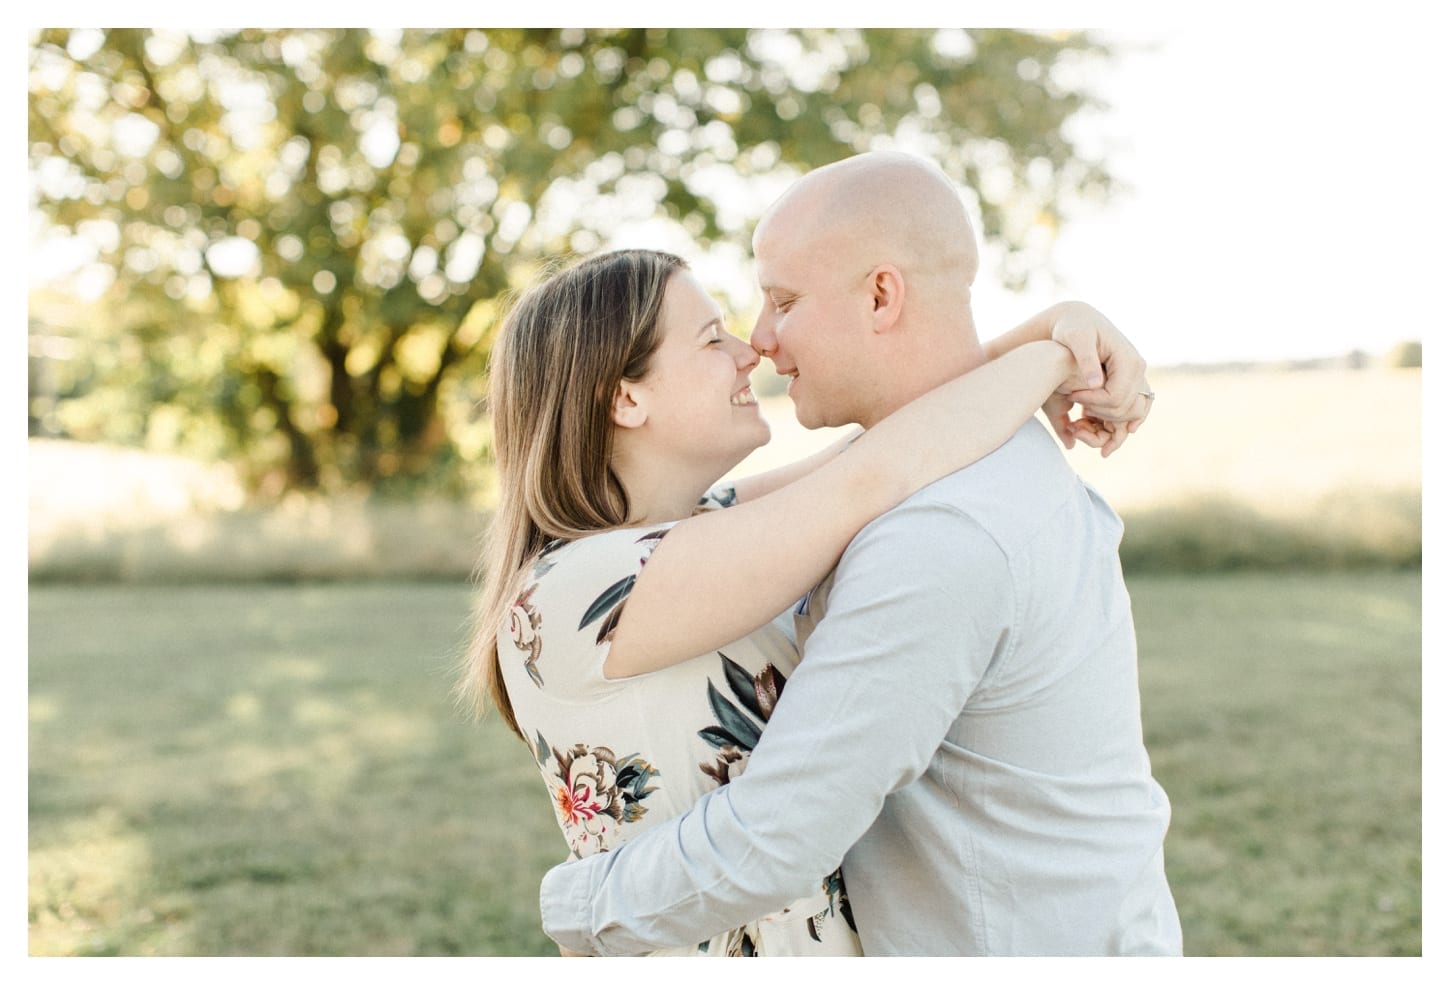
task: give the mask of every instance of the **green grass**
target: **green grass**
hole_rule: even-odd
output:
[[[448,701],[448,664],[469,605],[461,587],[394,583],[344,586],[32,588],[30,599],[30,951],[37,954],[529,954],[551,950],[538,929],[535,886],[542,870],[565,853],[525,749],[492,722],[480,727],[461,722]]]
[[[1138,624],[1145,735],[1156,773],[1175,806],[1168,847],[1169,876],[1181,911],[1187,953],[1221,955],[1407,955],[1421,952],[1421,579],[1416,574],[1169,576],[1131,581]]]
[[[537,928],[537,879],[565,852],[541,785],[523,748],[493,721],[477,726],[460,721],[448,701],[448,666],[469,607],[466,588],[449,584],[363,583],[302,585],[32,586],[30,593],[29,904],[31,954],[205,955],[548,954],[554,950]],[[1420,577],[1415,572],[1322,575],[1162,576],[1131,581],[1139,624],[1145,728],[1156,772],[1176,805],[1167,860],[1191,954],[1416,954],[1420,952]]]

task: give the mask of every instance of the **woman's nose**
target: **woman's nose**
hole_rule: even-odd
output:
[[[746,372],[753,369],[760,363],[760,354],[751,343],[737,339],[737,365]]]

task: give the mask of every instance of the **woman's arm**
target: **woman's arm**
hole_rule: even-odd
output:
[[[1086,388],[1068,394],[1054,393],[1042,404],[1046,415],[1066,447],[1071,448],[1077,439],[1110,455],[1141,422],[1152,405],[1138,398],[1138,391],[1147,389],[1144,361],[1132,345],[1101,312],[1082,302],[1060,302],[1038,313],[1007,332],[982,344],[987,358],[991,361],[1028,342],[1052,339],[1070,347],[1077,365],[1077,378]],[[733,483],[737,504],[757,499],[800,478],[834,458],[862,432],[854,425],[849,434],[817,453],[772,470],[736,479]],[[1084,403],[1083,417],[1073,421],[1069,414],[1074,403]]]
[[[709,651],[749,633],[782,612],[830,571],[851,539],[863,526],[919,489],[985,456],[1005,442],[1074,371],[1069,349],[1055,342],[1039,341],[1018,346],[998,358],[923,395],[864,432],[850,446],[798,480],[756,500],[678,522],[662,540],[636,581],[622,614],[604,668],[607,677],[618,678],[653,671]]]
[[[859,425],[851,425],[843,437],[813,454],[768,471],[739,478],[733,482],[737,504],[757,499],[803,477],[837,456],[863,432]]]

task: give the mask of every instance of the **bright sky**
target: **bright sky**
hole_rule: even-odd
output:
[[[1154,364],[1335,355],[1356,348],[1378,354],[1403,339],[1423,339],[1447,320],[1434,285],[1445,282],[1447,207],[1445,164],[1437,149],[1445,126],[1445,85],[1434,67],[1442,61],[1444,35],[1406,25],[1394,29],[1357,23],[1262,27],[1252,18],[1229,17],[1191,28],[1108,33],[1109,39],[1134,45],[1099,88],[1113,109],[1092,126],[1127,188],[1107,209],[1071,221],[1061,233],[1055,257],[1063,294],[1087,300],[1111,316]],[[1052,298],[1003,296],[984,283],[978,291],[979,322],[997,305],[1024,315]]]

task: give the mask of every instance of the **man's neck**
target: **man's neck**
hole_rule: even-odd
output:
[[[913,400],[949,381],[967,373],[983,364],[986,359],[981,347],[972,336],[947,344],[905,354],[893,361],[889,373],[883,374],[870,405],[862,411],[859,423],[864,427],[869,428]]]

